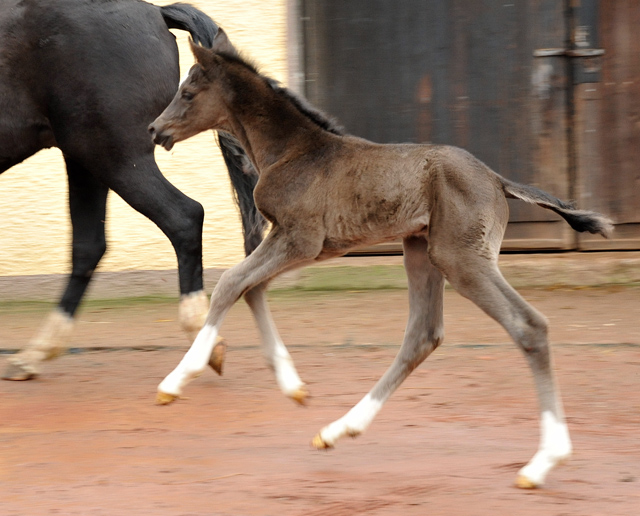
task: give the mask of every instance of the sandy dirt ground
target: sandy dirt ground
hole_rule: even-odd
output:
[[[30,382],[0,382],[0,515],[70,515],[113,516],[262,515],[346,516],[357,515],[527,515],[634,516],[640,514],[640,289],[634,288],[608,289],[522,291],[523,295],[549,318],[556,365],[575,448],[574,459],[551,474],[544,489],[524,492],[512,486],[517,470],[533,455],[538,443],[537,409],[531,378],[524,360],[499,326],[454,292],[446,292],[446,341],[397,391],[368,431],[357,439],[340,441],[336,449],[321,453],[310,448],[310,440],[321,427],[342,415],[366,393],[391,362],[401,340],[408,310],[405,291],[310,293],[278,293],[271,297],[274,317],[312,397],[307,407],[299,407],[281,395],[261,356],[258,337],[246,305],[240,303],[230,312],[222,331],[230,344],[223,378],[209,371],[186,388],[185,398],[169,406],[153,405],[157,383],[177,364],[187,346],[176,321],[177,305],[166,302],[134,302],[88,305],[80,316],[69,354],[46,364],[41,378]],[[21,348],[43,319],[42,307],[4,304],[0,312],[0,349]]]

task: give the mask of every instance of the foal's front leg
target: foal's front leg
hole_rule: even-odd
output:
[[[307,248],[306,253],[296,246],[296,242],[288,239],[279,228],[274,228],[256,250],[239,264],[223,273],[212,294],[210,306],[206,321],[189,350],[178,365],[160,384],[158,388],[157,400],[158,404],[168,404],[180,396],[184,387],[193,379],[199,376],[205,369],[215,345],[220,327],[226,314],[243,293],[262,283],[266,282],[284,270],[292,268],[297,264],[302,265],[315,256],[311,250]]]

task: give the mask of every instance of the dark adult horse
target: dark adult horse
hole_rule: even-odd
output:
[[[200,329],[208,308],[202,277],[202,227],[204,214],[202,206],[179,191],[164,178],[154,161],[154,146],[147,133],[147,126],[171,101],[179,82],[178,52],[174,37],[167,28],[186,30],[203,46],[211,46],[219,28],[208,16],[186,3],[160,7],[136,0],[3,0],[0,4],[0,173],[44,148],[58,147],[64,155],[69,185],[69,206],[72,225],[72,272],[57,308],[23,351],[11,357],[5,379],[23,380],[36,376],[42,361],[56,356],[67,342],[76,312],[94,271],[106,249],[105,222],[107,193],[111,188],[135,209],[156,223],[172,243],[178,259],[181,325],[189,333]],[[262,219],[255,209],[252,196],[255,181],[243,152],[231,137],[220,135],[219,141],[240,206],[243,222],[246,253],[250,252],[261,241]]]

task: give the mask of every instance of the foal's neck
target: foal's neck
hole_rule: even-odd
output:
[[[231,117],[232,131],[250,157],[259,173],[277,163],[304,152],[308,146],[317,146],[319,141],[330,134],[307,117],[285,96],[260,79],[255,78],[261,82],[254,82],[241,94],[236,96],[236,105],[231,107]]]

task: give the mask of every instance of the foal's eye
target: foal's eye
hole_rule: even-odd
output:
[[[183,91],[181,96],[183,100],[188,101],[189,101],[193,100],[194,96],[194,94],[190,92],[186,91]]]

